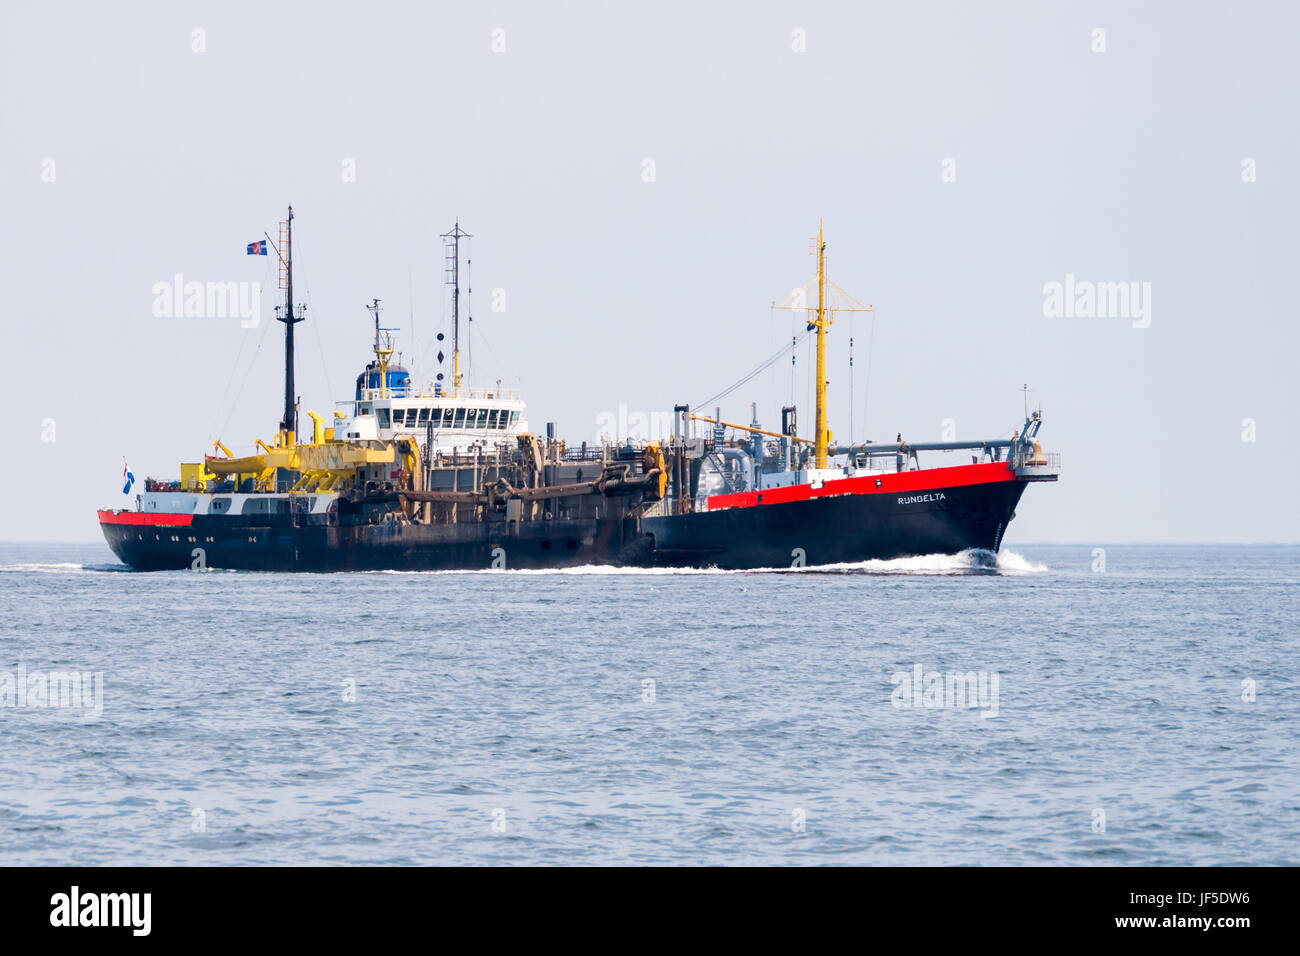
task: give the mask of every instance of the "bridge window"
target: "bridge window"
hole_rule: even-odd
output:
[[[377,408],[378,427],[382,429],[386,429],[390,427],[390,410],[387,408]]]
[[[406,409],[405,425],[408,427],[412,427],[416,426],[419,409],[414,407]]]
[[[424,407],[419,410],[418,424],[423,425],[428,423],[430,415],[430,408]]]
[[[454,409],[450,407],[445,407],[441,409],[441,427],[446,428],[452,427],[454,413]]]
[[[453,428],[460,429],[465,426],[465,408],[456,408]]]
[[[490,409],[488,412],[487,428],[492,429],[497,429],[499,422],[498,418],[499,414],[499,409]]]
[[[520,415],[519,411],[512,411],[510,414],[510,427],[516,427],[518,423]]]

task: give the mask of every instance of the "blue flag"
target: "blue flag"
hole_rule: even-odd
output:
[[[261,240],[247,245],[247,255],[267,255],[266,240]]]

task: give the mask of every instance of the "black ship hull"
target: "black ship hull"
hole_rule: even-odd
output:
[[[997,480],[953,485],[940,482],[905,493],[840,493],[793,501],[724,508],[685,514],[599,519],[423,525],[394,519],[369,524],[295,523],[295,516],[261,516],[256,524],[234,516],[141,514],[137,512],[101,512],[101,524],[110,547],[124,563],[141,570],[209,568],[312,572],[386,570],[409,571],[560,568],[593,565],[637,567],[715,567],[723,569],[781,568],[846,563],[979,548],[997,551],[1026,483],[1009,478],[1003,467]]]
[[[186,526],[101,524],[110,547],[121,561],[140,571],[215,568],[246,570],[318,572],[391,570],[418,571],[504,569],[543,569],[609,564],[646,564],[647,541],[636,534],[635,522],[613,520],[539,521],[506,532],[502,525],[472,524],[430,525],[390,522],[362,525],[293,525],[291,516],[254,526],[235,524],[232,518],[196,516]]]
[[[655,563],[664,566],[716,567],[723,569],[777,568],[836,564],[982,549],[996,552],[1025,487],[1022,481],[1005,481],[905,495],[857,494],[646,519],[642,528],[653,537]]]

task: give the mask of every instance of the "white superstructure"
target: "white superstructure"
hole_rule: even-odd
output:
[[[340,404],[344,417],[334,423],[334,436],[338,440],[391,439],[401,436],[414,436],[423,447],[427,435],[432,437],[431,451],[448,452],[478,444],[511,441],[528,430],[525,403],[514,390],[460,388],[449,394],[421,395],[406,387],[361,389],[357,400]]]
[[[431,454],[514,440],[528,429],[525,404],[515,389],[472,388],[463,384],[457,347],[453,352],[453,369],[450,387],[444,385],[442,372],[429,390],[420,391],[405,368],[393,362],[392,330],[379,326],[379,299],[366,306],[375,319],[374,360],[358,375],[354,400],[338,403],[333,431],[335,441],[389,441],[403,437],[412,437]],[[438,352],[438,361],[443,362],[443,352]]]

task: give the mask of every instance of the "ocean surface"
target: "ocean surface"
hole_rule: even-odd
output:
[[[0,864],[1075,864],[1300,864],[1300,546],[1044,546],[785,572],[502,572],[287,575],[215,571],[135,573],[98,545],[0,545]]]

